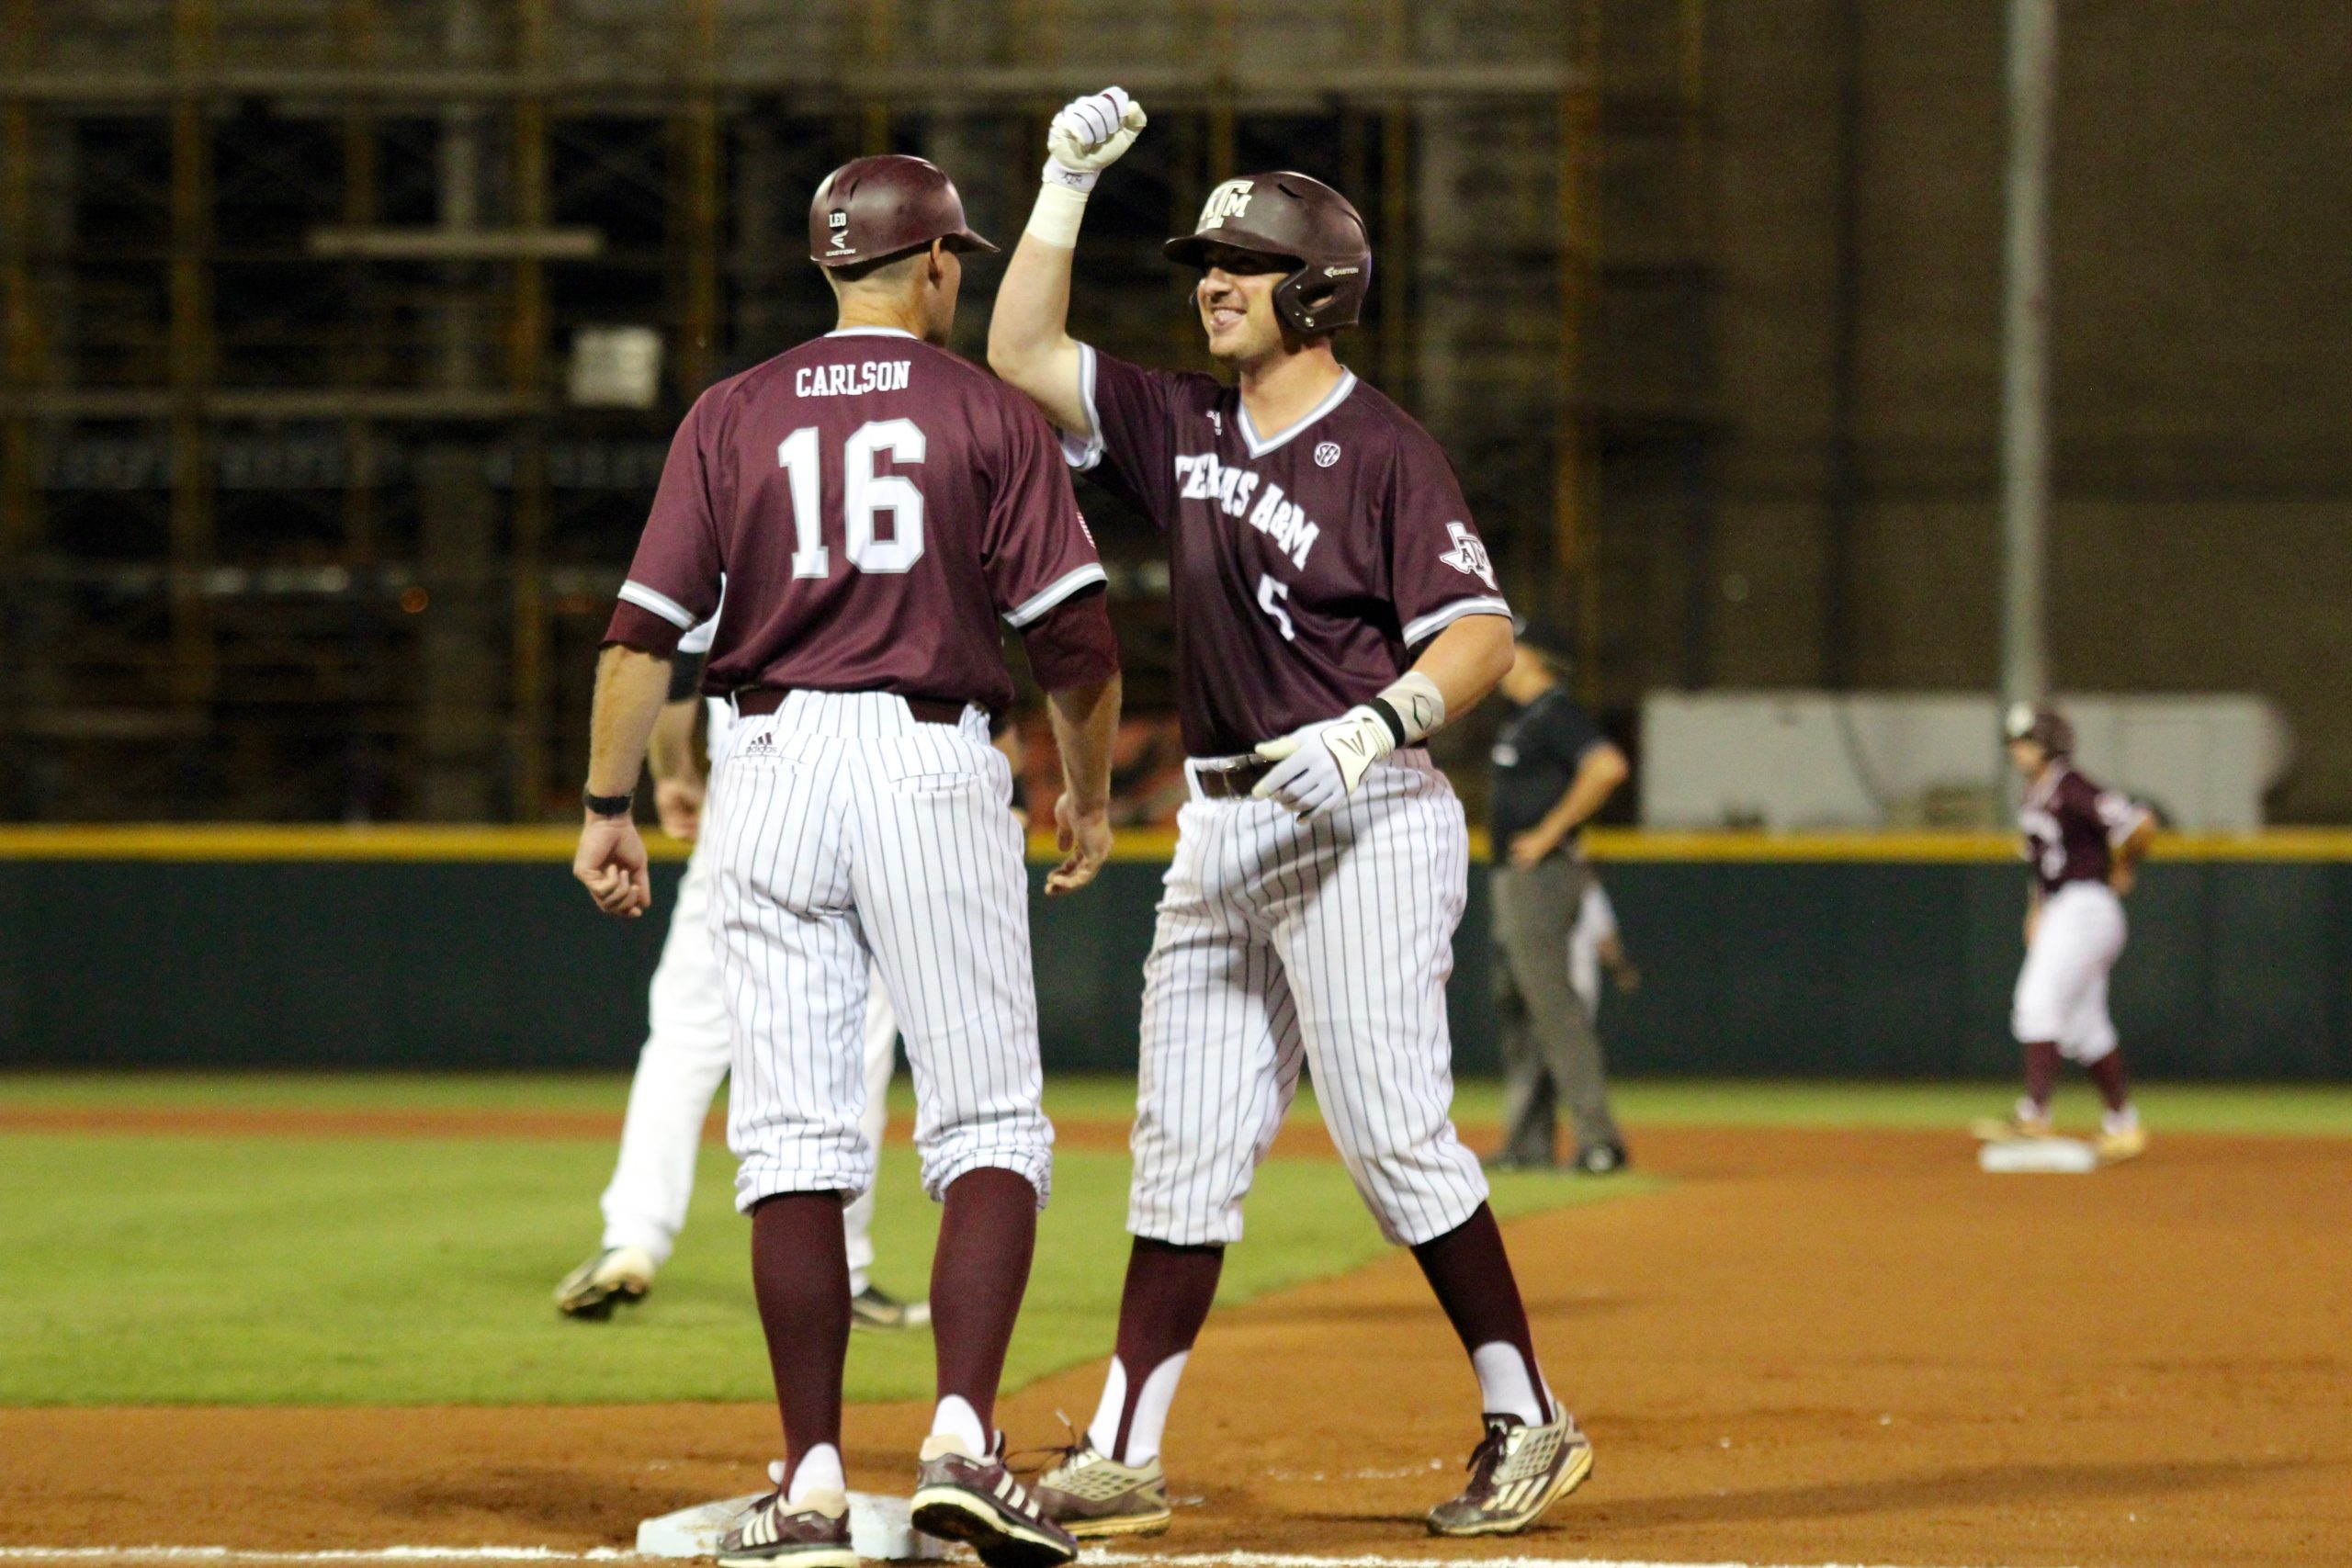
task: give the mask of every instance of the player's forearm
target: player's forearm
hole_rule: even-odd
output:
[[[1440,631],[1412,667],[1415,671],[1430,679],[1442,697],[1446,722],[1456,722],[1494,689],[1513,661],[1513,636],[1510,620],[1498,615],[1469,615]]]
[[[1092,817],[1108,811],[1112,755],[1118,726],[1122,696],[1122,679],[1115,673],[1106,681],[1048,693],[1047,711],[1062,762],[1066,787],[1076,811]]]
[[[1538,831],[1558,840],[1592,818],[1630,773],[1629,763],[1616,746],[1605,743],[1589,750],[1582,759],[1567,791],[1538,824]]]
[[[1000,377],[1035,401],[1058,429],[1082,434],[1089,434],[1081,386],[1081,351],[1067,330],[1073,249],[1040,237],[1034,230],[1023,235],[1006,268],[991,314],[988,349],[989,363]],[[1085,200],[1060,187],[1046,186],[1039,196],[1041,211],[1056,200]]]
[[[599,659],[591,721],[591,752],[586,788],[589,794],[617,795],[632,793],[643,765],[654,726],[668,695],[671,660],[618,643],[605,647]]]
[[[693,742],[700,705],[698,697],[664,703],[653,726],[648,747],[647,764],[656,784],[698,777],[700,771],[694,755]]]

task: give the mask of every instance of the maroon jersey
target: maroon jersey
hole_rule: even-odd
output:
[[[2018,818],[2026,839],[2023,852],[2043,894],[2052,894],[2071,881],[2107,882],[2113,866],[2113,847],[2124,841],[2146,817],[2145,811],[2120,792],[2103,790],[2062,759],[2046,767],[2029,787]]]
[[[1207,376],[1147,371],[1085,346],[1080,383],[1092,430],[1065,436],[1069,458],[1154,519],[1168,538],[1177,646],[1178,695],[1183,742],[1193,756],[1236,755],[1306,724],[1330,718],[1376,694],[1409,668],[1409,652],[1464,615],[1510,613],[1448,459],[1425,430],[1394,403],[1349,372],[1317,409],[1272,439],[1259,438],[1235,389]]]
[[[679,429],[607,637],[667,656],[686,630],[720,610],[703,689],[717,695],[745,686],[894,693],[1003,708],[1013,697],[996,619],[1027,629],[1073,596],[1106,581],[1048,427],[1028,401],[971,364],[895,329],[852,328],[808,343],[706,390]]]

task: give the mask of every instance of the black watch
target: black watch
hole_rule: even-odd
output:
[[[625,793],[616,795],[602,795],[583,790],[582,799],[584,807],[589,814],[602,818],[613,818],[628,817],[632,809],[633,793]]]

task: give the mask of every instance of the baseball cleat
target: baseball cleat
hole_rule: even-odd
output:
[[[1061,1450],[1061,1459],[1036,1482],[1035,1497],[1043,1512],[1080,1540],[1127,1536],[1160,1535],[1169,1528],[1172,1516],[1161,1462],[1157,1456],[1143,1465],[1130,1466],[1102,1454],[1089,1440],[1081,1439],[1076,1447]]]
[[[2101,1132],[2094,1141],[2094,1151],[2101,1164],[2113,1164],[2134,1158],[2144,1153],[2148,1145],[2148,1136],[2144,1129],[2136,1122],[2128,1126]]]
[[[1433,1535],[1464,1537],[1516,1533],[1532,1524],[1552,1504],[1581,1484],[1592,1472],[1592,1447],[1567,1413],[1561,1412],[1553,1423],[1531,1427],[1514,1416],[1487,1415],[1487,1435],[1470,1457],[1471,1478],[1461,1495],[1431,1509],[1426,1519]]]
[[[931,1320],[929,1303],[923,1301],[903,1302],[870,1284],[865,1290],[853,1296],[851,1303],[853,1328],[889,1332],[909,1330],[927,1325]]]
[[[2053,1124],[2048,1117],[2013,1114],[2005,1118],[1977,1118],[1971,1125],[1972,1135],[1981,1143],[2006,1143],[2052,1136]]]
[[[812,1490],[797,1507],[787,1504],[783,1487],[782,1464],[775,1464],[769,1471],[779,1490],[757,1500],[722,1536],[715,1554],[721,1568],[748,1568],[752,1565],[783,1563],[797,1568],[857,1568],[859,1560],[853,1547],[847,1493],[834,1490]]]
[[[911,1499],[912,1525],[928,1534],[970,1546],[989,1568],[1057,1568],[1074,1560],[1079,1551],[1075,1538],[1043,1512],[1038,1503],[1004,1467],[1001,1435],[990,1454],[978,1457],[953,1435],[934,1434],[922,1446],[916,1489]]]
[[[592,1320],[608,1319],[616,1305],[636,1303],[649,1293],[658,1268],[650,1254],[636,1247],[605,1247],[566,1275],[555,1289],[555,1303],[565,1315]]]

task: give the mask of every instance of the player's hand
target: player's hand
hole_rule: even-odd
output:
[[[1073,100],[1056,115],[1048,133],[1049,160],[1046,175],[1080,190],[1091,189],[1100,173],[1124,154],[1148,120],[1145,111],[1122,88],[1114,86]]]
[[[600,910],[616,917],[633,919],[641,916],[651,905],[648,855],[633,820],[627,817],[608,818],[587,814],[573,864],[573,874],[587,888]]]
[[[1311,725],[1257,746],[1257,754],[1279,764],[1252,790],[1254,798],[1277,800],[1303,821],[1325,814],[1352,792],[1373,762],[1394,750],[1394,738],[1385,719],[1369,705],[1359,705],[1336,719]]]
[[[1058,897],[1084,887],[1092,881],[1109,855],[1114,841],[1107,805],[1089,812],[1077,809],[1072,793],[1066,788],[1056,801],[1055,814],[1057,829],[1057,845],[1066,857],[1047,876],[1044,891],[1048,897]]]
[[[1630,995],[1639,990],[1642,983],[1642,973],[1631,960],[1621,959],[1611,966],[1609,972],[1616,988],[1621,994]]]
[[[654,802],[659,821],[664,833],[681,841],[691,842],[696,839],[707,795],[707,781],[700,777],[689,776],[656,782],[654,789]]]
[[[2111,868],[2108,880],[2111,888],[2119,897],[2127,896],[2132,892],[2136,883],[2136,870],[2129,862],[2118,861]]]
[[[1558,839],[1538,827],[1513,836],[1507,847],[1507,854],[1510,863],[1518,869],[1532,869],[1558,848]]]

